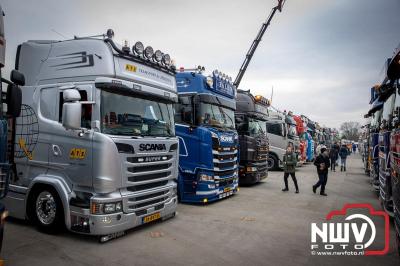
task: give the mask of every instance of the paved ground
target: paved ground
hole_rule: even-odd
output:
[[[349,265],[400,265],[400,259],[396,254],[392,228],[389,254],[382,257],[310,256],[310,222],[322,222],[327,213],[334,209],[340,209],[346,203],[371,203],[376,209],[380,208],[377,198],[362,171],[360,158],[353,155],[348,162],[348,170],[346,174],[338,172],[329,175],[327,198],[312,194],[311,186],[316,180],[315,168],[310,165],[302,167],[297,173],[300,186],[300,194],[295,194],[292,185],[290,193],[282,193],[282,172],[271,172],[267,180],[256,186],[242,188],[238,194],[231,198],[206,206],[178,205],[178,215],[174,219],[133,230],[123,237],[104,244],[99,244],[92,237],[84,237],[66,232],[57,236],[50,236],[38,232],[30,225],[24,222],[12,220],[7,223],[2,255],[6,265],[117,265],[270,265],[335,265],[342,263]],[[379,231],[384,226],[377,226]]]

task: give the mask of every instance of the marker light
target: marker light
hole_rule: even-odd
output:
[[[160,50],[156,50],[154,53],[153,57],[155,61],[160,62],[161,62],[163,54],[162,53]]]
[[[164,54],[162,58],[162,62],[166,65],[168,66],[171,65],[171,58],[169,54]]]
[[[151,46],[147,46],[144,51],[144,54],[147,59],[151,59],[154,53],[154,51],[152,47]]]
[[[135,43],[132,49],[134,51],[135,51],[136,54],[141,55],[143,54],[144,50],[144,46],[142,42],[139,41]]]
[[[211,89],[213,86],[213,78],[211,76],[207,76],[206,81],[206,82]]]

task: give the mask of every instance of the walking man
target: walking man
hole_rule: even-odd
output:
[[[329,154],[326,148],[321,148],[321,154],[315,159],[314,164],[317,168],[317,172],[318,174],[319,180],[312,188],[313,192],[316,193],[317,188],[321,186],[320,193],[320,195],[324,196],[328,196],[325,192],[325,188],[327,183],[328,175],[328,170],[330,166],[330,163]]]
[[[340,149],[339,152],[340,159],[341,163],[341,171],[346,171],[346,161],[347,157],[349,154],[349,150],[346,145],[343,144]]]
[[[299,193],[299,190],[297,180],[295,174],[295,170],[297,163],[297,156],[293,151],[293,146],[289,144],[287,147],[285,155],[283,157],[283,162],[284,178],[285,188],[281,190],[285,192],[289,190],[288,183],[288,178],[290,174],[294,184],[296,189],[295,193]]]
[[[339,150],[334,146],[336,145],[332,145],[332,146],[329,153],[331,166],[331,171],[335,171],[333,172],[337,171],[335,170],[336,166],[336,162],[338,158],[338,154]]]

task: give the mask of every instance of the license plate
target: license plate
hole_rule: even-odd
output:
[[[224,193],[227,192],[228,192],[232,189],[229,187],[225,188],[224,189]]]
[[[161,218],[161,214],[159,213],[156,213],[149,215],[145,217],[143,217],[143,223],[147,223],[157,220]]]

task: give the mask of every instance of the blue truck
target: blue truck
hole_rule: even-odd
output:
[[[215,201],[235,194],[238,190],[238,149],[239,144],[238,135],[235,128],[236,90],[231,78],[218,71],[213,71],[212,75],[204,76],[205,67],[194,69],[180,69],[176,76],[179,101],[175,108],[176,134],[179,140],[179,165],[178,192],[181,202],[196,203],[205,203]]]

